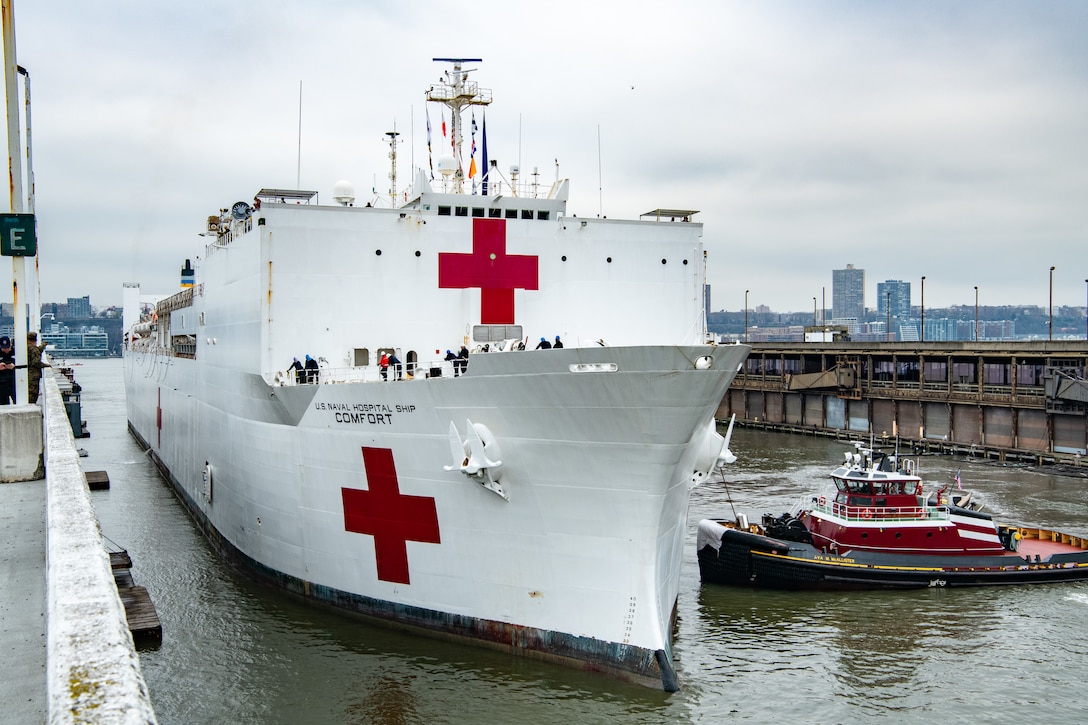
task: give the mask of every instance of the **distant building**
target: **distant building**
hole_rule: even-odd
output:
[[[865,313],[865,274],[864,270],[855,268],[853,264],[848,264],[846,269],[833,270],[833,288],[832,292],[833,300],[832,316],[837,319],[852,318],[859,320],[864,319]]]
[[[877,305],[878,317],[882,320],[887,320],[890,306],[890,316],[895,319],[904,320],[910,318],[911,304],[911,287],[910,282],[898,280],[888,280],[877,285]]]
[[[927,342],[950,341],[954,341],[958,339],[958,321],[953,319],[944,318],[940,319],[926,319],[925,324],[925,339]]]
[[[801,342],[805,341],[804,326],[786,326],[784,327],[754,328],[749,328],[749,342],[758,343],[789,342]]]
[[[827,322],[828,325],[844,327],[852,339],[861,332],[861,324],[858,317],[840,317],[836,316]]]
[[[92,327],[80,332],[72,332],[61,326],[54,325],[52,332],[43,332],[41,336],[42,341],[48,344],[47,353],[55,357],[106,357],[109,351],[108,334],[99,327]]]
[[[1016,338],[1015,324],[1015,320],[999,320],[997,321],[984,321],[981,323],[980,338],[1002,340],[1012,340]]]
[[[905,342],[916,342],[920,340],[918,327],[914,324],[901,324],[899,327],[899,340]]]
[[[67,302],[66,319],[87,319],[92,317],[89,296],[85,296],[81,298],[68,298]]]

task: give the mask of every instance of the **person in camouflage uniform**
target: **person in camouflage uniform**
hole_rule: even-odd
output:
[[[48,343],[37,344],[37,332],[27,332],[27,347],[28,395],[28,402],[36,403],[38,399],[41,374],[42,369],[50,366],[42,362],[41,356]]]

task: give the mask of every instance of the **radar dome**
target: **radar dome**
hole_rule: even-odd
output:
[[[458,168],[458,165],[456,159],[452,157],[442,157],[437,160],[436,165],[438,172],[444,176],[449,176],[455,174]]]
[[[346,180],[340,180],[333,186],[333,197],[334,201],[343,206],[348,206],[352,205],[355,199],[355,190],[353,184]]]

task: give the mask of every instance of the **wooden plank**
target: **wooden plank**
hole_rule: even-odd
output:
[[[124,606],[129,627],[135,641],[143,644],[152,643],[162,644],[162,627],[154,606],[146,589],[140,585],[126,588],[119,589],[119,595]]]
[[[107,471],[88,471],[85,474],[89,489],[93,491],[98,490],[109,490],[110,483]]]
[[[115,552],[109,552],[111,567],[114,570],[121,569],[128,569],[132,567],[132,561],[126,550]]]

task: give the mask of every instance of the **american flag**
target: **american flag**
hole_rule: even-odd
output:
[[[960,470],[957,470],[955,475],[954,480],[956,484],[957,490],[962,490],[962,485],[960,475]]]

